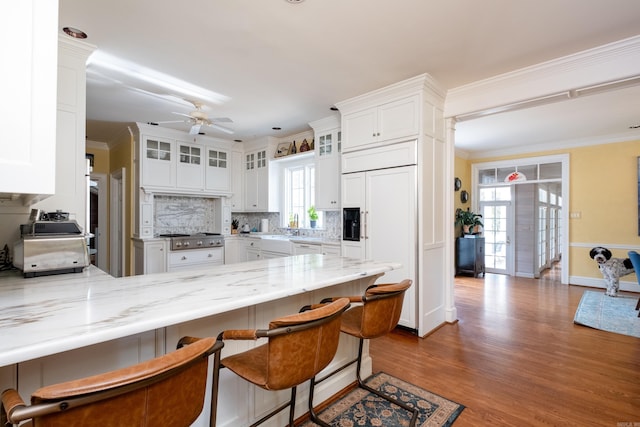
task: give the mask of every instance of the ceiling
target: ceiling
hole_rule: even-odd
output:
[[[60,0],[59,27],[75,27],[89,34],[86,41],[98,47],[87,67],[87,139],[107,143],[123,128],[122,123],[177,121],[195,108],[185,100],[202,102],[209,117],[229,117],[234,123],[219,123],[235,132],[230,138],[247,141],[262,136],[287,136],[309,129],[308,123],[330,115],[335,103],[426,72],[448,90],[505,73],[638,35],[640,18],[639,0],[485,0],[297,0],[191,0],[186,2],[147,0]],[[460,122],[456,128],[456,147],[472,155],[556,146],[559,142],[629,133],[629,126],[640,125],[640,85],[624,89]],[[229,138],[228,134],[206,127],[207,135]],[[190,126],[184,123],[159,124],[188,131]]]

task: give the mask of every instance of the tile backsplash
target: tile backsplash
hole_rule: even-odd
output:
[[[250,229],[260,230],[261,219],[269,219],[269,229],[268,233],[273,234],[287,234],[291,231],[281,225],[280,213],[259,213],[233,212],[232,218],[237,219],[241,228],[245,224],[249,225]],[[324,214],[324,222],[322,227],[314,229],[308,228],[299,228],[300,235],[314,237],[321,237],[331,239],[341,239],[341,215],[339,211],[326,211]]]
[[[214,205],[216,199],[192,197],[168,196],[158,195],[154,197],[154,234],[158,234],[179,233],[192,234],[200,232],[210,232],[217,229]]]
[[[210,232],[219,231],[218,222],[221,218],[216,218],[215,199],[194,197],[156,195],[154,199],[154,235],[176,233],[192,234],[202,232]],[[247,223],[251,229],[261,231],[261,219],[269,219],[269,234],[286,234],[291,231],[281,225],[280,213],[275,212],[265,213],[232,212],[232,218],[237,219],[241,227]],[[341,219],[340,211],[328,211],[323,214],[323,228],[300,228],[299,233],[304,236],[319,237],[331,239],[338,239],[342,236],[340,227]]]

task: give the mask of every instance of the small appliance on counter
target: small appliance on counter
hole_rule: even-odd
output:
[[[22,271],[25,278],[46,275],[81,272],[90,264],[89,259],[86,237],[81,228],[76,221],[68,219],[68,214],[60,211],[43,214],[34,209],[31,214],[29,223],[20,225],[21,239],[14,244],[13,253],[13,265]]]

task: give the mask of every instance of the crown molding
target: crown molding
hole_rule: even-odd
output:
[[[518,105],[548,98],[550,102],[565,93],[567,98],[579,88],[587,88],[640,76],[640,35],[639,35],[549,61],[516,70],[449,90],[445,102],[445,117],[453,117],[472,114],[511,105]]]
[[[560,141],[548,142],[548,143],[500,148],[492,150],[467,152],[469,156],[469,160],[497,157],[525,155],[530,155],[534,153],[563,150],[582,147],[636,141],[640,141],[640,129],[635,129],[630,131],[616,134],[597,136]]]

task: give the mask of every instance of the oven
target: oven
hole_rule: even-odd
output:
[[[204,266],[222,265],[224,262],[224,237],[218,233],[198,233],[193,235],[185,234],[163,234],[158,237],[166,237],[170,239],[167,268],[168,272],[188,270]]]

